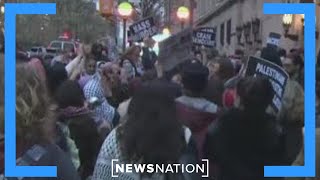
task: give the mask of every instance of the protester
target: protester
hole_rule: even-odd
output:
[[[235,75],[235,70],[233,65],[231,61],[232,60],[230,60],[226,58],[220,58],[222,59],[218,59],[217,64],[216,62],[215,67],[213,73],[214,73],[213,78],[217,78],[219,80],[224,84],[226,82]]]
[[[197,145],[198,157],[199,160],[203,158],[203,147],[209,124],[213,122],[216,118],[218,111],[218,106],[213,103],[208,101],[202,97],[202,93],[203,93],[208,83],[208,77],[209,73],[207,68],[200,63],[196,62],[190,62],[185,64],[182,71],[182,82],[184,90],[184,95],[176,99],[178,117],[181,122],[189,128],[194,136]]]
[[[47,83],[49,92],[51,96],[54,96],[56,90],[64,81],[68,79],[68,73],[65,68],[65,65],[59,62],[57,62],[51,67],[47,70]]]
[[[282,165],[283,147],[281,134],[274,118],[265,113],[266,109],[271,102],[274,95],[271,83],[266,79],[255,77],[249,77],[239,81],[237,88],[238,100],[237,107],[228,111],[220,117],[216,124],[211,124],[206,143],[209,162],[216,164],[219,170],[216,174],[216,179],[231,180],[244,180],[263,179],[264,175],[264,166],[271,165]]]
[[[132,46],[125,52],[121,59],[120,66],[122,68],[125,70],[127,75],[128,75],[127,79],[130,80],[135,77],[138,77],[142,75],[138,72],[138,67],[137,67],[139,62],[141,49],[139,46]]]
[[[128,83],[127,79],[125,79],[126,74],[122,74],[126,72],[124,71],[120,71],[122,70],[118,64],[114,63],[112,63],[111,65],[110,63],[111,71],[109,75],[112,80],[111,86],[112,96],[109,96],[108,98],[109,104],[116,108],[118,107],[120,103],[129,98],[128,91]]]
[[[290,54],[289,53],[288,59],[287,57],[284,61],[284,67],[289,75],[291,79],[297,81],[302,87],[304,83],[303,82],[304,75],[303,74],[303,69],[304,67],[302,58],[298,55],[294,53]]]
[[[263,48],[261,52],[261,58],[262,58],[271,62],[277,64],[277,65],[282,67],[281,59],[280,58],[279,54],[277,50],[279,46],[279,43],[281,36],[280,34],[273,33],[271,32],[268,38],[266,47]]]
[[[319,142],[320,136],[320,108],[319,104],[320,96],[320,69],[317,68],[316,75],[316,143],[315,147],[316,152],[316,156],[315,160],[316,164],[316,176],[313,178],[295,177],[297,178],[286,178],[286,180],[315,180],[319,179],[320,175],[319,166],[320,168],[320,140]],[[292,166],[303,166],[305,165],[305,161],[304,160],[305,156],[304,151],[305,153],[304,146],[302,146],[299,154],[293,163]]]
[[[89,82],[96,74],[96,61],[95,61],[93,56],[92,55],[88,55],[90,56],[87,56],[85,61],[84,64],[85,68],[85,72],[81,74],[80,75],[79,81],[78,81],[82,89],[83,89],[87,82]]]
[[[281,121],[286,138],[286,147],[287,163],[290,164],[294,161],[300,150],[302,146],[302,129],[304,125],[304,93],[303,89],[299,84],[294,78],[295,73],[297,69],[295,66],[294,59],[296,58],[290,56],[284,60],[284,67],[290,77],[287,82],[282,101],[282,106],[281,110],[279,114],[279,118]]]
[[[145,47],[142,48],[142,52],[143,52],[141,59],[142,59],[142,63],[144,71],[148,71],[149,70],[154,69],[154,65],[156,61],[157,57],[156,53],[152,50],[156,42],[151,38],[145,38],[144,42],[145,46]]]
[[[57,166],[57,177],[53,179],[74,180],[78,180],[80,179],[70,159],[59,147],[54,144],[55,124],[55,109],[52,105],[47,90],[35,73],[31,68],[24,63],[17,65],[17,73],[16,90],[17,94],[16,111],[16,116],[17,158],[17,166]],[[33,178],[36,179],[52,179],[50,178]],[[3,61],[1,61],[1,65],[3,68]],[[3,118],[1,123],[3,125]]]
[[[120,103],[119,106],[117,110],[120,116],[120,123],[126,121],[128,114],[128,108],[133,96],[137,90],[141,87],[142,83],[141,79],[139,78],[134,78],[134,79],[130,81],[128,88],[128,94],[129,98]]]
[[[189,138],[185,139],[183,128],[176,118],[176,112],[175,108],[174,97],[166,93],[166,86],[162,83],[156,82],[143,85],[142,88],[137,91],[133,97],[129,107],[128,118],[126,122],[112,131],[105,141],[100,152],[95,169],[93,177],[96,180],[111,179],[111,163],[112,159],[119,159],[118,163],[160,164],[177,163],[182,155],[186,146],[189,141]],[[123,179],[161,179],[165,178],[172,179],[178,179],[178,174],[167,173],[169,174],[156,173],[152,174],[120,173],[119,177]]]
[[[51,62],[51,66],[53,66],[58,62],[63,64],[66,65],[74,58],[74,51],[71,49],[65,49],[61,54],[61,55],[54,57]]]
[[[77,82],[68,80],[64,82],[58,89],[56,95],[57,102],[59,107],[58,111],[59,113],[59,120],[60,124],[65,126],[69,132],[71,138],[75,143],[79,151],[80,165],[79,171],[82,179],[86,179],[88,176],[92,175],[97,156],[99,152],[102,141],[103,143],[102,137],[99,136],[97,127],[90,115],[92,114],[88,106],[85,102],[85,98],[81,88]]]
[[[103,48],[102,44],[98,43],[94,43],[92,46],[91,50],[91,54],[93,54],[94,58],[98,63],[98,61],[102,61],[106,62],[108,61],[107,57],[103,56],[102,52],[103,52],[104,49]]]
[[[94,117],[96,124],[97,122],[98,127],[112,126],[116,126],[119,120],[118,114],[115,110],[115,108],[111,106],[107,100],[107,96],[108,97],[112,96],[112,83],[113,83],[110,75],[112,74],[112,69],[110,65],[109,63],[109,65],[105,65],[100,69],[98,74],[97,74],[87,83],[83,89],[84,93],[86,99],[89,100],[92,98],[98,98],[99,105],[94,108]]]
[[[218,63],[214,61],[210,61],[209,63],[208,61],[207,67],[209,71],[209,75],[208,79],[209,79],[207,88],[206,89],[204,93],[204,97],[208,100],[218,105],[218,106],[222,106],[222,95],[224,90],[224,86],[222,81],[218,78],[219,65]]]

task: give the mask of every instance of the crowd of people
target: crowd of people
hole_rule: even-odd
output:
[[[193,57],[189,57],[169,71],[163,71],[161,60],[149,49],[155,42],[148,40],[145,47],[134,45],[128,48],[118,60],[106,60],[105,53],[99,44],[89,45],[82,45],[74,57],[65,54],[49,63],[45,63],[43,59],[36,57],[29,59],[17,56],[16,109],[17,165],[57,165],[57,179],[64,180],[102,180],[111,179],[112,159],[117,159],[122,163],[162,164],[177,163],[201,163],[201,159],[209,159],[209,179],[220,180],[257,180],[264,179],[264,165],[292,165],[303,164],[304,91],[303,80],[303,51],[295,49],[289,51],[266,47],[259,54],[262,58],[282,66],[290,76],[284,95],[280,113],[275,113],[269,109],[274,93],[270,81],[262,77],[245,77],[244,74],[247,58],[242,51],[236,51],[233,57],[225,57],[203,50],[195,51]],[[159,173],[149,174],[120,174],[118,179],[133,180],[139,179],[188,180],[202,179],[201,174],[174,173],[164,174]],[[1,126],[1,133],[4,134],[3,119],[4,96],[0,96]],[[3,95],[4,79],[0,78],[0,90]],[[3,60],[0,60],[0,70],[3,75]],[[0,169],[3,175],[4,169],[3,158]],[[317,88],[317,101],[320,97],[319,88]],[[319,78],[317,78],[317,87],[320,87]],[[317,163],[320,161],[317,155]]]

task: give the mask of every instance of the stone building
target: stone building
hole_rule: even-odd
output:
[[[297,14],[292,16],[292,21],[286,34],[285,32],[283,22],[283,15],[264,15],[262,11],[263,9],[263,4],[268,2],[279,3],[295,3],[316,2],[312,0],[202,0],[200,1],[196,1],[196,6],[194,13],[194,27],[212,27],[216,28],[216,39],[217,49],[221,54],[232,55],[236,49],[242,49],[247,54],[253,54],[259,49],[265,46],[267,38],[270,32],[274,32],[282,35],[280,42],[281,47],[287,50],[294,48],[303,48],[304,37],[303,32],[304,16]],[[316,31],[320,31],[320,7],[318,4],[317,9],[317,26]],[[177,6],[184,5],[190,7],[189,0],[180,1],[175,3]],[[320,47],[320,40],[318,37],[317,42],[317,51]],[[171,24],[176,24],[177,20],[171,20]],[[171,28],[176,32],[180,29],[175,28]],[[173,12],[176,9],[172,8]]]
[[[206,26],[215,27],[217,31],[216,36],[217,48],[221,53],[229,55],[233,53],[237,49],[243,49],[248,54],[252,54],[257,50],[265,46],[267,38],[270,32],[274,32],[282,35],[280,42],[280,46],[288,51],[292,48],[303,48],[304,37],[303,33],[304,15],[293,15],[292,23],[289,27],[288,31],[286,34],[283,25],[283,15],[264,15],[262,11],[263,9],[263,3],[268,2],[280,2],[297,3],[297,0],[286,1],[276,0],[203,0],[198,2],[195,15],[195,26]],[[320,23],[319,18],[317,18],[317,31],[319,31]],[[317,15],[320,16],[320,6],[317,6]],[[317,42],[317,50],[320,46],[320,41],[318,37]],[[305,0],[299,3],[310,2]]]

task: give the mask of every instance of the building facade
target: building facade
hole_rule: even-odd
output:
[[[303,34],[304,16],[300,15],[293,15],[292,21],[286,34],[283,25],[283,15],[264,15],[262,11],[263,9],[263,3],[268,2],[287,2],[291,3],[301,2],[298,0],[244,0],[202,0],[197,2],[194,17],[194,26],[202,27],[212,27],[216,28],[216,39],[217,49],[221,54],[232,55],[236,49],[241,49],[247,54],[252,54],[266,45],[267,38],[270,32],[274,32],[282,35],[280,42],[280,46],[288,51],[293,48],[303,48],[304,36]],[[319,33],[320,21],[319,17],[320,13],[320,6],[317,6],[317,30]],[[317,50],[319,50],[320,45],[320,41],[318,37],[317,42]],[[304,2],[309,2],[305,0]]]

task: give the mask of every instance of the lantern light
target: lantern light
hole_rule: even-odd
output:
[[[177,16],[180,20],[184,21],[182,20],[187,20],[189,18],[190,14],[189,9],[187,7],[183,6],[182,6],[178,8],[177,12]]]
[[[285,14],[283,17],[283,24],[287,26],[290,26],[292,24],[293,20],[293,15],[291,14]]]
[[[162,32],[162,34],[166,35],[170,35],[171,34],[169,29],[168,28],[164,28]]]
[[[118,9],[119,14],[124,18],[126,18],[130,16],[132,14],[133,8],[131,4],[127,2],[122,2],[124,3],[119,4]]]

